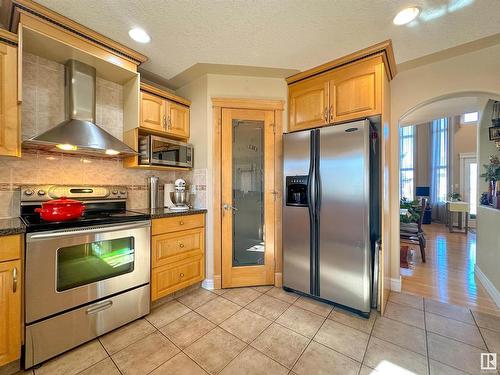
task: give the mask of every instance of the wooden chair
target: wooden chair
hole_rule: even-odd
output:
[[[424,198],[422,198],[421,203],[420,214],[419,219],[417,223],[400,223],[400,240],[405,243],[418,245],[420,249],[423,264],[427,261],[425,253],[426,242],[424,233],[422,227],[423,220],[426,204],[427,206],[427,200]]]

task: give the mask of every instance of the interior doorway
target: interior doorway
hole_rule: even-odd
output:
[[[399,122],[400,208],[400,268],[402,292],[418,295],[443,302],[495,310],[495,304],[475,274],[476,252],[476,236],[475,219],[479,203],[479,192],[480,170],[478,142],[481,114],[485,101],[477,97],[457,96],[431,102],[404,116]],[[469,225],[464,220],[467,215]]]
[[[214,204],[215,209],[214,283],[216,288],[226,288],[265,285],[274,285],[281,286],[281,158],[282,116],[283,102],[278,101],[221,99],[213,99],[214,104],[215,136],[215,189]]]

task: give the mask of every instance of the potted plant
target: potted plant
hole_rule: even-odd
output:
[[[448,195],[451,201],[454,202],[460,202],[461,200],[461,195],[459,193],[455,192],[453,192]]]
[[[498,156],[492,155],[489,158],[489,164],[484,164],[483,167],[485,170],[485,172],[479,176],[483,177],[488,184],[489,182],[488,189],[488,200],[491,205],[493,201],[493,196],[496,195],[496,181],[500,181],[500,161]]]

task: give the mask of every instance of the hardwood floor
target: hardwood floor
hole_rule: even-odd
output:
[[[476,255],[476,234],[470,232],[466,235],[462,233],[450,233],[444,224],[423,225],[427,241],[426,251],[427,263],[422,263],[418,246],[413,245],[409,246],[416,252],[414,269],[401,268],[402,282],[402,292],[414,294],[453,304],[467,306],[488,312],[499,313],[500,311],[477,278],[474,274],[474,267]]]

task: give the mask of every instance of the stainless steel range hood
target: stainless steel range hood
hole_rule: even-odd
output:
[[[136,155],[134,150],[95,124],[96,100],[96,71],[94,67],[75,60],[68,60],[65,69],[65,111],[67,120],[41,134],[23,142],[23,147],[40,149],[48,151],[64,151],[76,154],[88,154],[100,156],[118,157]]]

